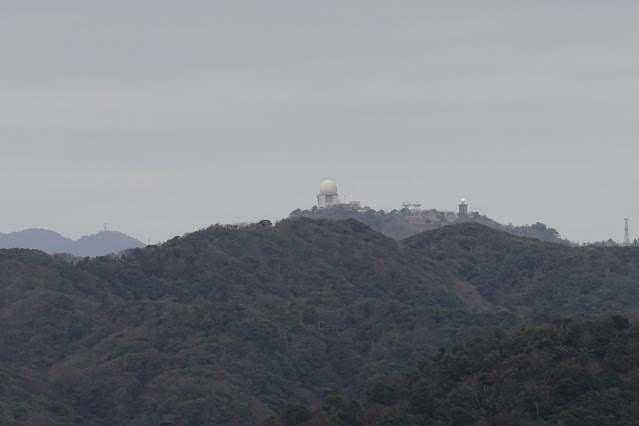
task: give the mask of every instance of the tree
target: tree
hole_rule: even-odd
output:
[[[308,408],[305,405],[292,403],[288,403],[280,409],[280,418],[286,426],[293,426],[301,424],[307,421],[312,419],[312,414]]]

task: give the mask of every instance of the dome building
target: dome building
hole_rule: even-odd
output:
[[[317,205],[319,209],[329,208],[334,206],[340,204],[337,191],[337,186],[335,182],[331,180],[324,180],[320,185],[320,192],[317,196]]]

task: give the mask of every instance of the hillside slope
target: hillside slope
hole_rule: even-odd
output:
[[[503,333],[495,333],[485,339],[476,338],[450,351],[442,351],[435,356],[417,363],[417,368],[408,373],[395,376],[392,380],[377,382],[367,390],[365,402],[347,401],[338,397],[328,398],[312,420],[303,424],[423,424],[444,425],[461,424],[532,425],[537,424],[590,425],[635,424],[639,415],[639,325],[629,327],[628,320],[620,316],[613,316],[593,322],[556,321],[538,328],[527,328],[517,331],[511,338],[505,338]],[[271,417],[270,424],[276,424],[279,419]],[[290,406],[283,414],[291,414]]]
[[[403,241],[404,245],[417,250],[425,257],[445,268],[457,279],[470,283],[487,302],[529,315],[543,322],[557,313],[568,316],[636,308],[639,302],[639,249],[632,247],[597,247],[593,246],[571,247],[531,239],[515,238],[503,232],[498,232],[478,224],[469,223],[461,226],[449,226],[411,237]]]
[[[606,248],[582,249],[522,239],[473,223],[446,227],[397,242],[354,220],[338,221],[300,219],[283,221],[274,226],[216,226],[153,246],[132,250],[120,257],[97,257],[72,265],[33,250],[0,250],[0,385],[7,385],[0,407],[0,418],[30,422],[59,421],[81,424],[101,424],[106,417],[111,423],[148,424],[169,420],[177,424],[222,424],[263,418],[290,399],[316,406],[329,394],[358,397],[371,382],[411,368],[418,359],[499,327],[508,329],[531,318],[544,319],[566,314],[583,315],[637,307],[637,274],[639,250]]]

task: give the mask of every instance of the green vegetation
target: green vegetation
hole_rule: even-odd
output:
[[[639,416],[639,326],[630,327],[627,319],[617,315],[593,322],[574,322],[558,320],[538,328],[523,328],[507,339],[503,333],[496,332],[486,338],[475,338],[451,351],[442,350],[432,358],[419,361],[415,370],[374,384],[367,390],[364,402],[350,401],[334,396],[326,399],[322,408],[303,424],[360,425],[373,424],[396,425],[404,424],[467,425],[559,424],[568,426],[634,424]]]
[[[346,400],[366,395],[377,404],[388,404],[396,398],[386,379],[413,368],[417,361],[499,328],[509,330],[532,320],[540,322],[562,317],[593,317],[610,311],[628,312],[638,305],[639,248],[575,248],[519,238],[473,223],[448,226],[397,242],[352,219],[338,222],[301,218],[272,225],[266,221],[248,226],[214,226],[158,245],[129,251],[125,255],[84,259],[74,265],[34,250],[1,250],[0,260],[0,422],[101,424],[106,417],[114,424],[215,424],[244,423],[272,416],[271,422],[300,422],[322,404],[346,425],[363,408]],[[327,396],[341,394],[326,405]]]

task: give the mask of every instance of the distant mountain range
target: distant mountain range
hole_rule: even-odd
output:
[[[51,230],[39,229],[28,229],[21,231],[4,234],[0,232],[0,249],[15,248],[20,248],[37,249],[45,252],[49,254],[60,253],[67,253],[75,256],[88,257],[100,256],[112,253],[116,253],[129,248],[138,248],[146,246],[141,241],[116,231],[104,231],[92,235],[84,236],[77,240],[73,240],[65,237]]]

